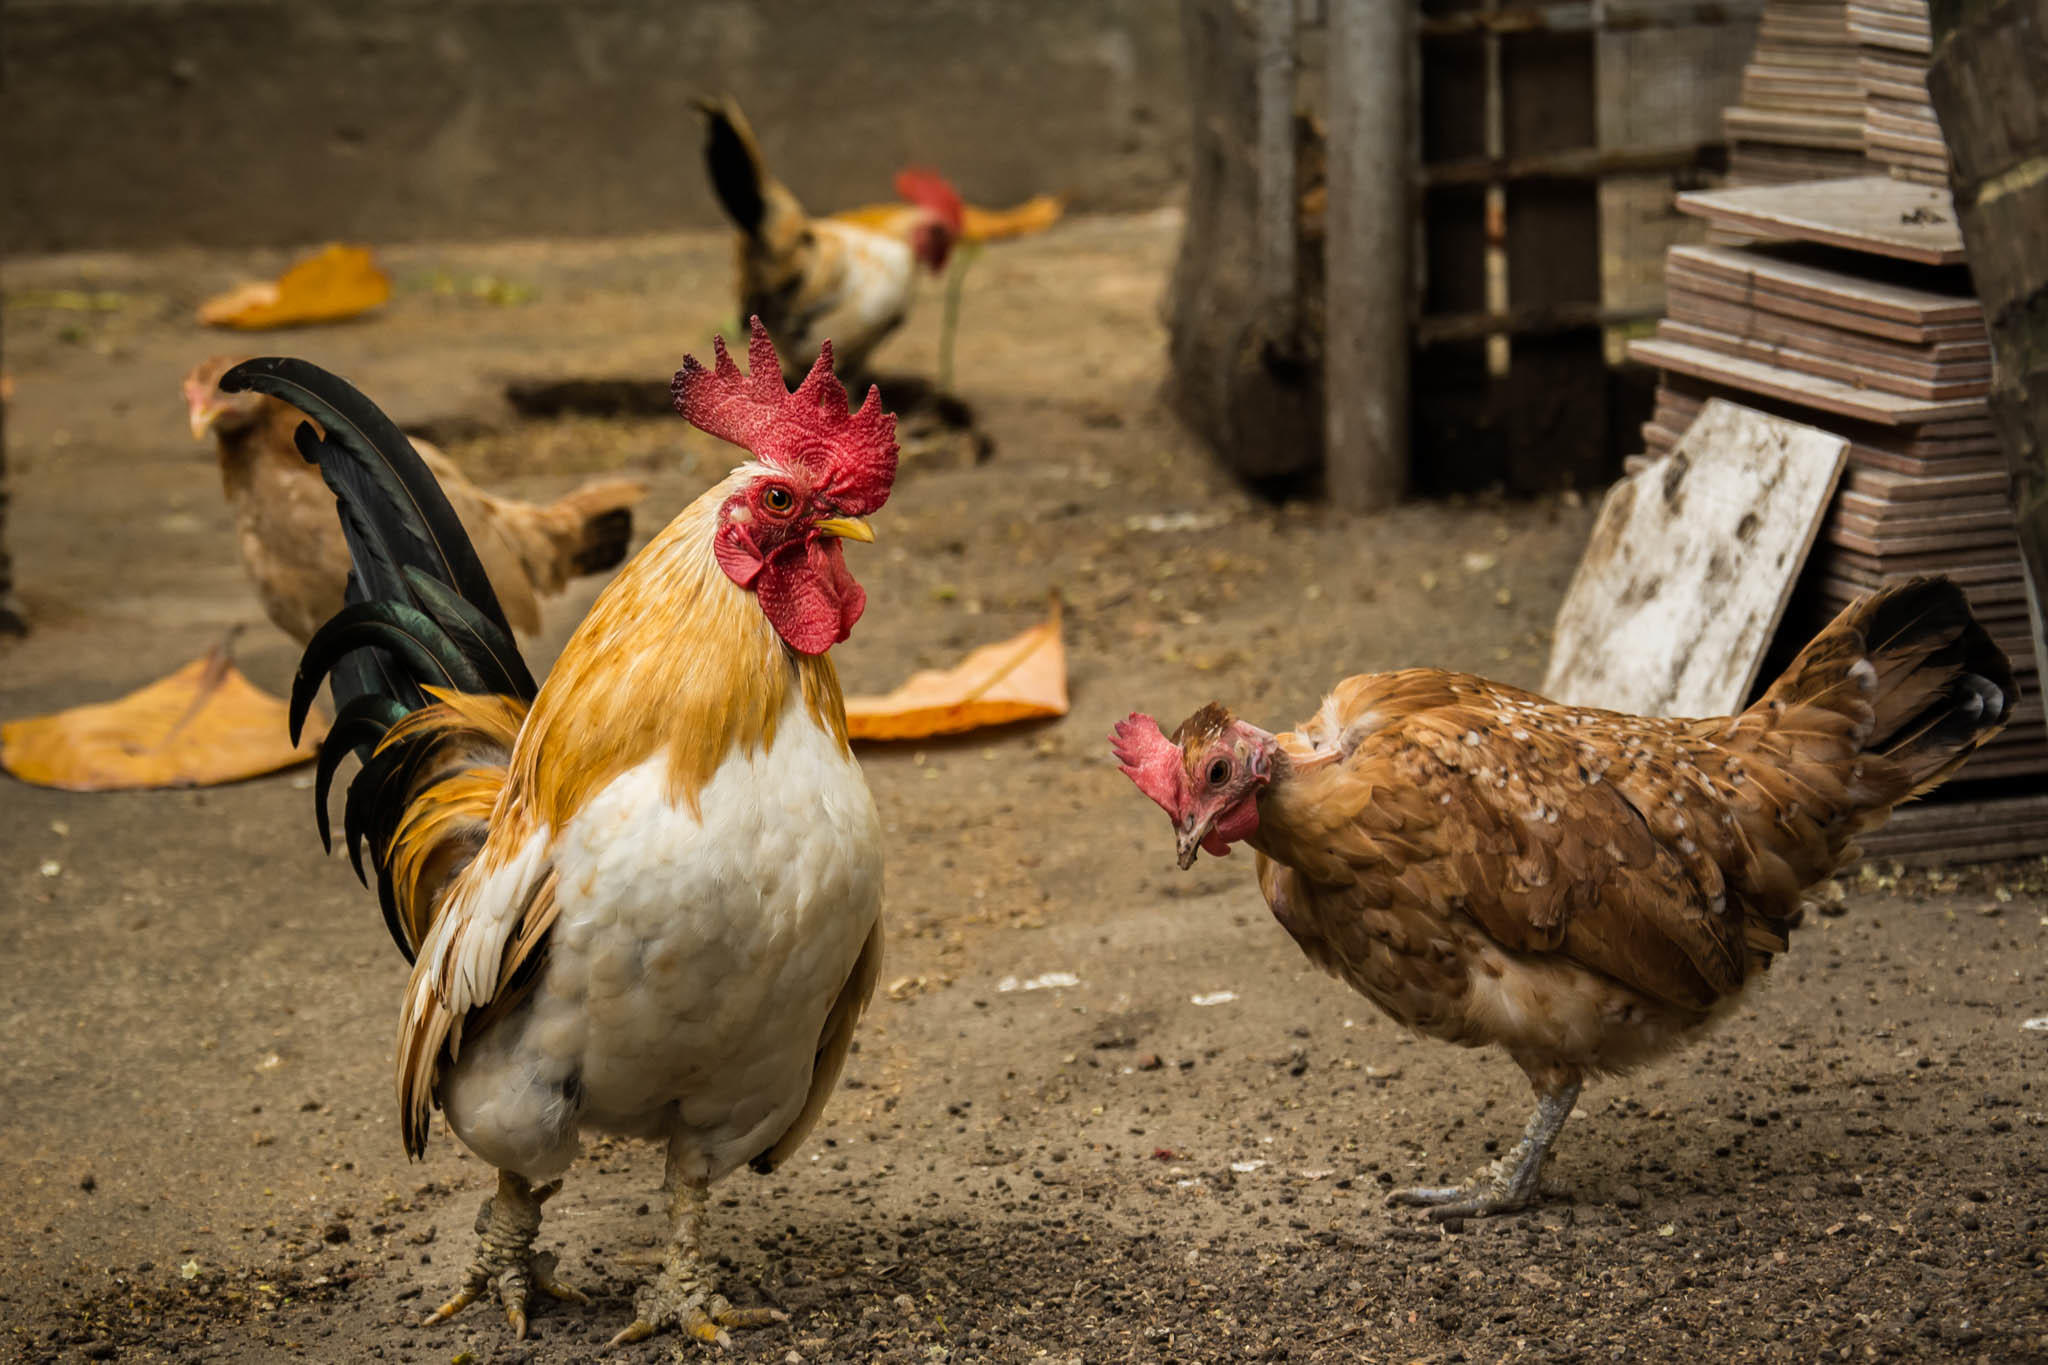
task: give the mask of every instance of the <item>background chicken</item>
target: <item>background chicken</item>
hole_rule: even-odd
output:
[[[734,100],[709,98],[698,105],[707,119],[705,161],[714,189],[739,233],[736,262],[741,315],[760,317],[779,348],[786,377],[793,379],[811,368],[826,337],[832,338],[840,366],[848,373],[862,373],[872,350],[901,324],[913,299],[916,266],[940,273],[963,227],[964,209],[958,194],[941,178],[927,172],[907,172],[898,178],[898,190],[911,202],[860,210],[846,217],[810,218],[794,195],[768,171],[751,128]]]
[[[334,495],[294,445],[293,434],[304,418],[296,408],[266,393],[222,393],[218,381],[237,363],[233,357],[215,357],[195,367],[182,384],[195,440],[213,436],[226,495],[235,514],[238,549],[271,621],[302,643],[342,607],[350,554],[334,511]],[[515,628],[531,634],[540,628],[539,597],[559,592],[572,577],[610,570],[622,560],[632,537],[632,509],[647,492],[643,482],[621,478],[596,479],[545,505],[490,494],[469,481],[443,453],[422,441],[413,443],[468,533],[506,615]]]
[[[1947,580],[1921,580],[1862,599],[1821,632],[1755,706],[1735,717],[1701,720],[1650,719],[1561,705],[1473,676],[1422,669],[1348,678],[1296,732],[1272,736],[1212,704],[1189,717],[1169,740],[1150,717],[1133,714],[1112,736],[1124,772],[1174,818],[1181,867],[1242,841],[1256,849],[1259,884],[1275,916],[1309,956],[1411,1029],[1464,1046],[1499,1045],[1522,1067],[1538,1094],[1538,1107],[1517,1148],[1472,1186],[1407,1190],[1393,1197],[1446,1217],[1521,1209],[1538,1197],[1541,1165],[1588,1075],[1619,1073],[1655,1058],[1719,1016],[1787,944],[1805,889],[1854,856],[1856,835],[1883,822],[1894,805],[1939,783],[2003,726],[2018,697],[2009,664]]]
[[[746,377],[719,346],[715,372],[687,360],[674,389],[688,420],[754,456],[680,514],[609,584],[538,689],[520,658],[475,552],[399,431],[358,392],[305,362],[270,359],[239,365],[222,383],[283,397],[325,427],[325,440],[300,433],[338,497],[354,569],[350,605],[312,639],[294,687],[295,724],[331,669],[338,711],[315,784],[326,838],[325,791],[345,751],[365,758],[345,805],[351,855],[367,841],[388,926],[413,966],[397,1042],[397,1087],[405,1147],[417,1156],[437,1105],[460,1141],[500,1171],[467,1282],[433,1317],[447,1317],[493,1288],[522,1335],[530,1290],[574,1297],[533,1248],[542,1205],[578,1152],[581,1127],[666,1140],[672,1245],[621,1341],[677,1326],[707,1340],[778,1315],[732,1308],[718,1292],[702,1242],[708,1184],[747,1161],[768,1172],[802,1144],[831,1092],[880,965],[881,848],[876,811],[848,743],[841,692],[826,650],[847,636],[865,603],[843,560],[840,538],[872,539],[860,516],[883,505],[895,472],[894,422],[874,393],[851,415],[826,350],[803,387],[786,393],[772,346],[756,323]]]

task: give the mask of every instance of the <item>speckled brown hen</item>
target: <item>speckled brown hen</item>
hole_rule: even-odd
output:
[[[1112,736],[1123,770],[1174,819],[1182,868],[1242,841],[1256,849],[1259,885],[1275,916],[1311,959],[1416,1031],[1463,1046],[1500,1045],[1529,1076],[1539,1103],[1518,1147],[1469,1186],[1398,1191],[1391,1202],[1430,1206],[1437,1218],[1523,1209],[1538,1197],[1541,1165],[1588,1075],[1621,1073],[1662,1055],[1724,1014],[1787,943],[1806,890],[1855,855],[1855,837],[1883,822],[1894,805],[1941,782],[2006,722],[2018,697],[2009,664],[1947,580],[1923,579],[1861,599],[1814,639],[1757,704],[1737,716],[1702,720],[1654,719],[1568,706],[1470,675],[1420,669],[1348,678],[1298,731],[1273,736],[1210,704],[1187,719],[1169,740],[1150,717],[1133,714]]]

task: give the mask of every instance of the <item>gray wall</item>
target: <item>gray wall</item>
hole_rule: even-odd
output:
[[[814,209],[889,199],[893,169],[912,161],[943,169],[974,202],[1000,204],[1042,191],[1068,191],[1076,209],[1147,208],[1173,196],[1183,174],[1187,123],[1176,0],[328,0],[0,0],[0,241],[13,251],[192,243],[217,245],[637,232],[712,225],[719,220],[701,169],[693,92],[726,90],[738,97],[761,135],[772,167]]]

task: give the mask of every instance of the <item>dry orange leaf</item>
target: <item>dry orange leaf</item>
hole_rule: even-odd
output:
[[[253,330],[338,320],[357,315],[384,304],[391,295],[391,284],[366,247],[332,244],[295,263],[275,281],[249,283],[204,302],[197,313],[200,321],[208,325]]]
[[[287,740],[287,704],[253,686],[236,668],[222,647],[168,676],[114,702],[86,706],[0,725],[0,766],[24,782],[70,790],[95,791],[214,785],[250,778],[314,758],[325,723],[317,714],[310,717],[298,748]]]
[[[1040,233],[1052,227],[1064,214],[1065,196],[1039,195],[1009,209],[989,210],[970,205],[965,206],[961,239],[969,244]]]
[[[853,738],[874,740],[909,739],[955,733],[1028,719],[1066,715],[1068,708],[1067,681],[1059,601],[1055,599],[1049,620],[1009,640],[977,649],[951,669],[920,671],[886,696],[847,698],[848,731]]]

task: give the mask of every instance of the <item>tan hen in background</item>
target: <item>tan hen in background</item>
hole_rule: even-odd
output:
[[[222,393],[217,384],[238,358],[217,356],[195,366],[182,384],[194,439],[213,437],[226,496],[234,512],[239,554],[271,620],[302,644],[342,607],[350,560],[330,487],[294,444],[294,433],[306,417],[281,400],[255,392]],[[413,445],[442,488],[476,549],[508,619],[517,630],[531,635],[541,627],[540,598],[560,592],[571,578],[610,570],[622,562],[632,537],[632,509],[646,494],[646,484],[627,478],[594,479],[546,505],[495,495],[473,484],[447,456],[425,441],[413,440]]]

